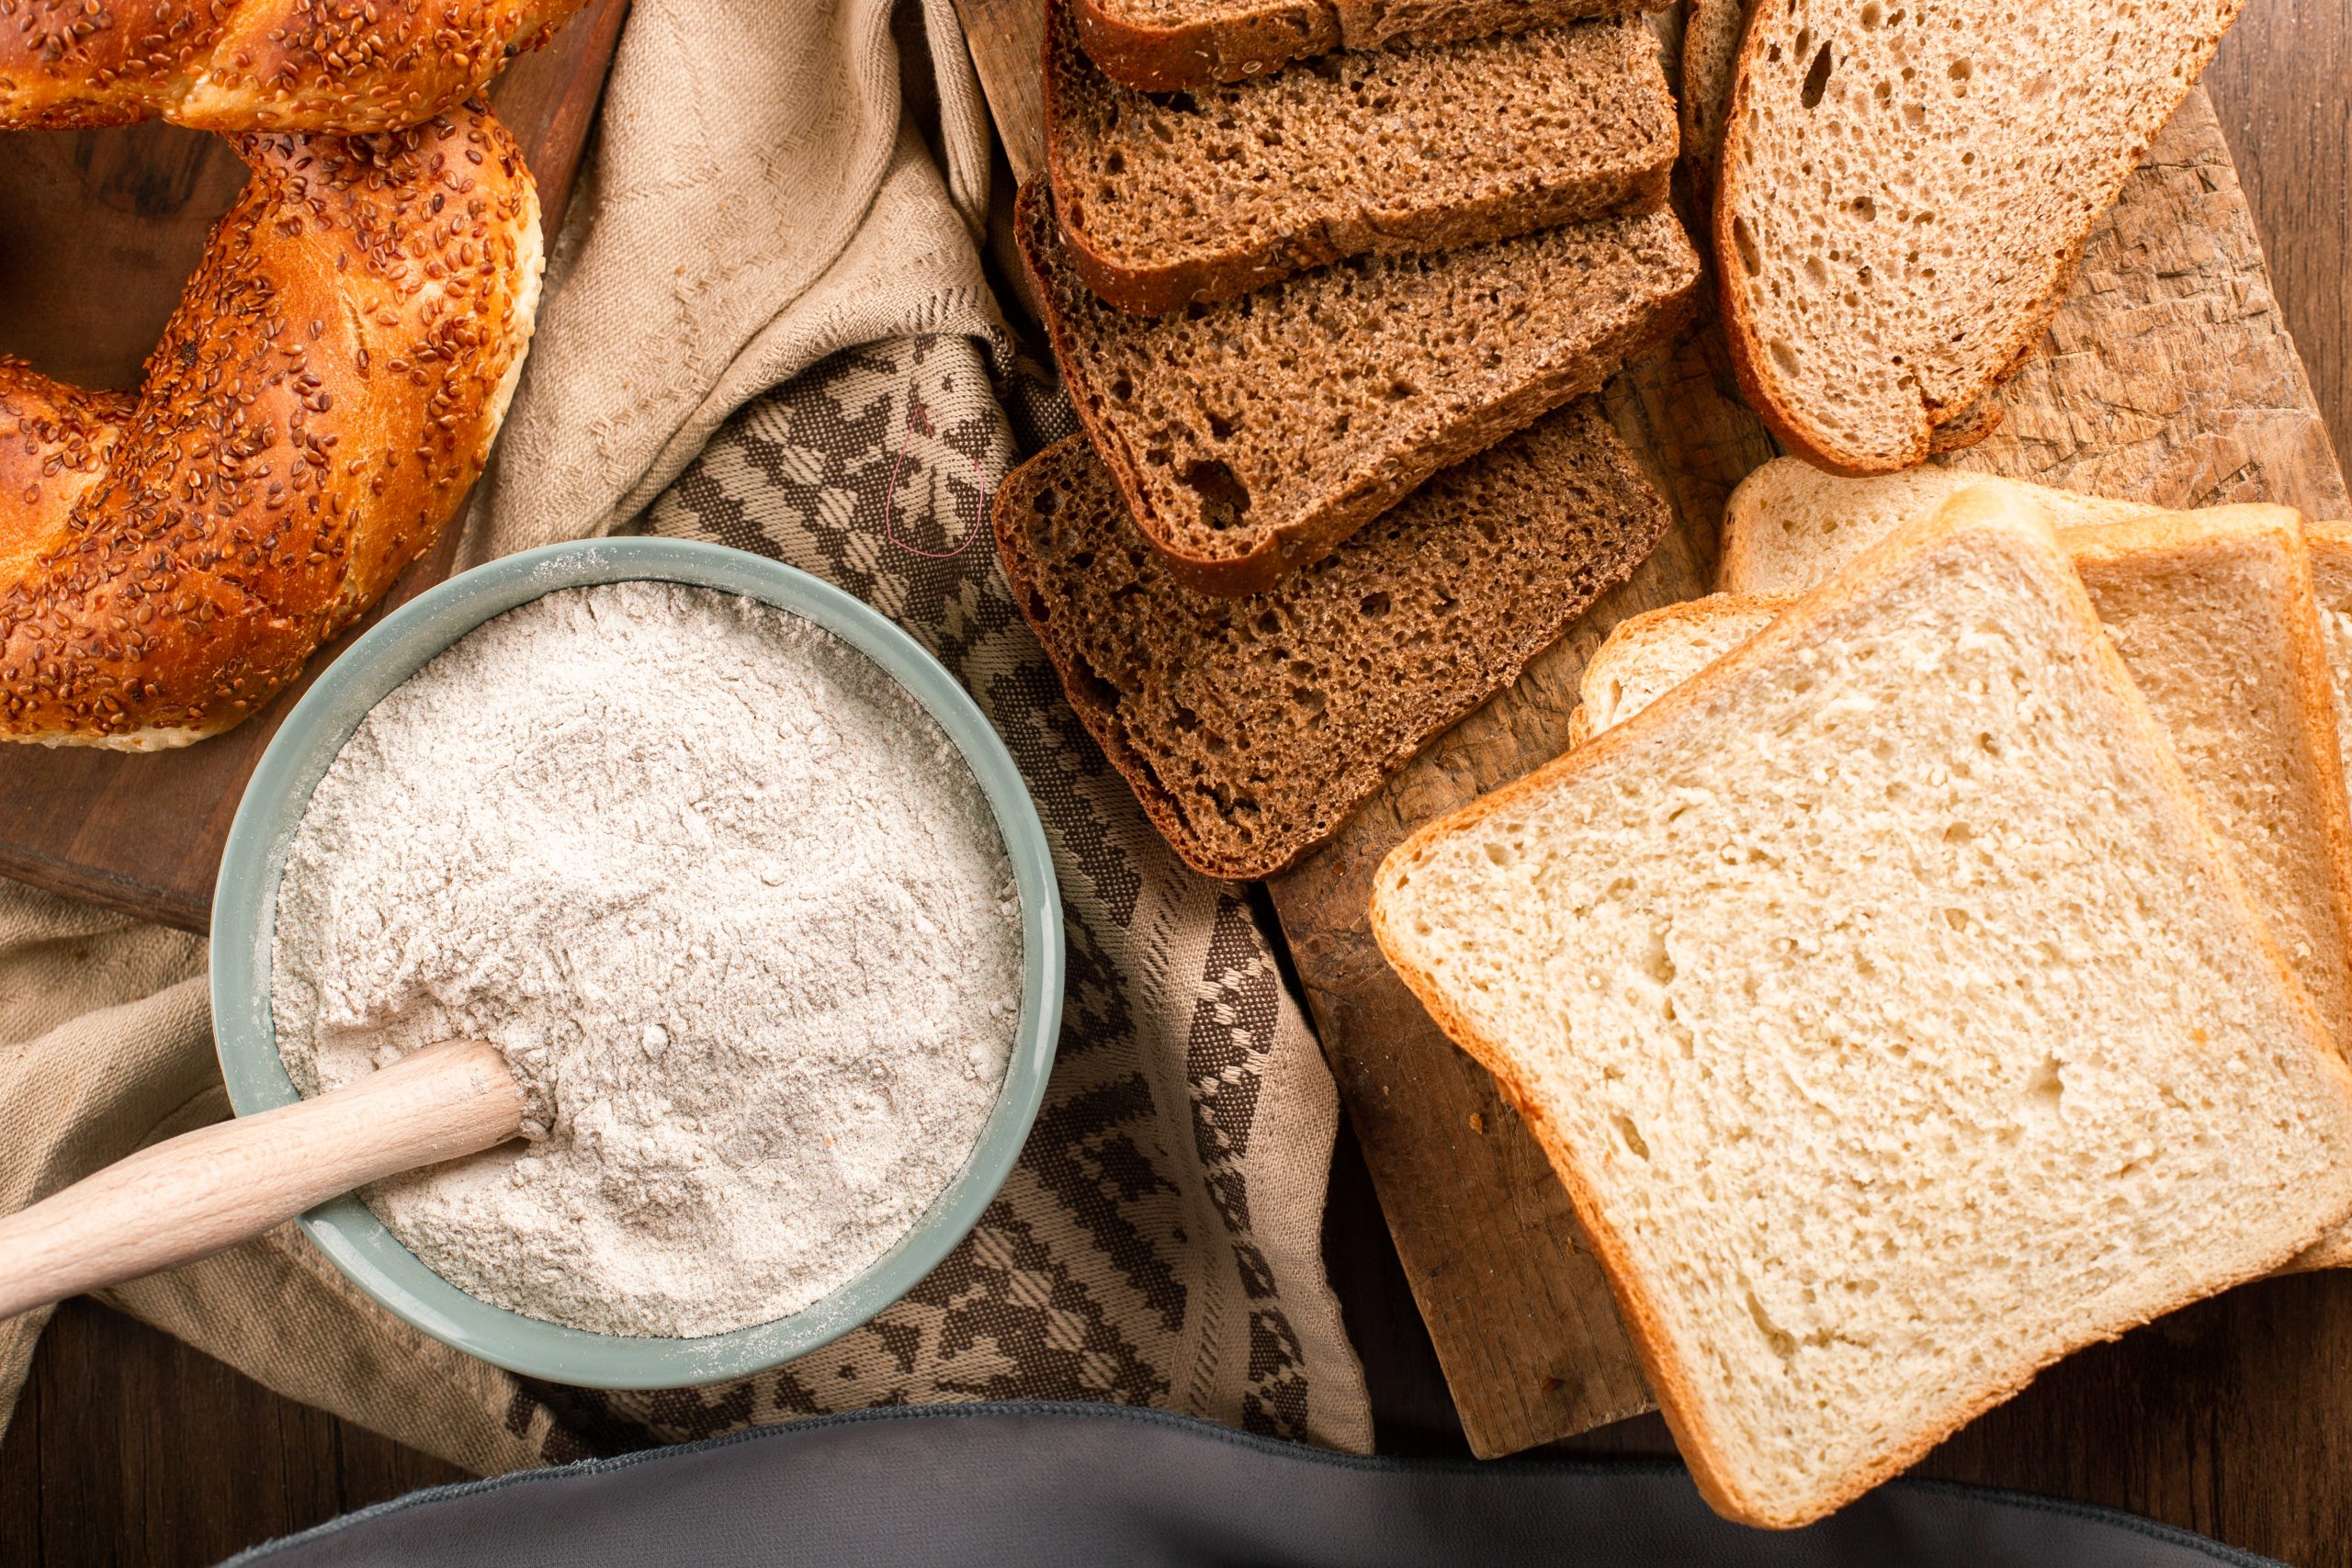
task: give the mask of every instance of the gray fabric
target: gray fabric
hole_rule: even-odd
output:
[[[1713,1516],[1679,1467],[1660,1464],[1419,1463],[1334,1456],[1153,1412],[1046,1404],[870,1411],[650,1454],[421,1493],[237,1558],[274,1568],[347,1568],[431,1562],[448,1568],[605,1568],[656,1563],[682,1568],[877,1562],[905,1568],[978,1563],[1350,1565],[1358,1568],[1448,1563],[1632,1568],[1703,1563],[1729,1568],[2167,1568],[2270,1561],[2113,1511],[1931,1483],[1896,1482],[1803,1531],[1750,1531]]]

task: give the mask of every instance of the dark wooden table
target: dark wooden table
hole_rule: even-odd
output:
[[[247,1544],[422,1485],[459,1478],[457,1472],[354,1427],[286,1401],[158,1334],[80,1302],[61,1311],[41,1345],[22,1402],[0,1448],[0,1564],[209,1563]],[[2177,1315],[2153,1331],[2176,1348],[2166,1380],[2124,1407],[2110,1397],[2094,1349],[2050,1373],[2065,1427],[1988,1418],[1935,1456],[1932,1471],[2130,1507],[2306,1568],[2352,1568],[2352,1345],[2307,1347],[2301,1303],[2340,1279],[2270,1280]],[[2352,0],[2253,0],[2206,79],[2265,239],[2274,279],[2340,454],[2352,448]],[[1333,1275],[1368,1366],[1384,1450],[1444,1452],[1460,1441],[1359,1163],[1343,1148],[1328,1229]],[[2235,1398],[2234,1356],[2260,1355],[2273,1342],[2314,1371],[2296,1411],[2253,1410]],[[1594,1434],[1576,1446],[1586,1451],[1651,1451],[1663,1442],[1663,1430],[1652,1417]]]

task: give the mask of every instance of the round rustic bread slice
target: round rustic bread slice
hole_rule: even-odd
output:
[[[1745,33],[1721,158],[1713,236],[1726,329],[1743,391],[1776,434],[1815,464],[1846,474],[1894,471],[1925,459],[1936,435],[2024,360],[2061,299],[2087,233],[2203,68],[2244,0],[2137,0],[1988,7],[1949,0],[1793,0],[1758,9]]]

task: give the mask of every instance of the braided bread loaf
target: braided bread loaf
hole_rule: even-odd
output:
[[[197,129],[357,133],[409,127],[462,101],[481,88],[511,56],[543,42],[582,0],[0,0],[0,130],[122,124],[158,117]]]
[[[213,234],[133,397],[71,389],[0,360],[0,739],[145,750],[185,744],[235,725],[292,681],[310,654],[364,611],[440,532],[480,471],[519,374],[537,305],[541,262],[537,195],[513,139],[486,111],[469,106],[407,130],[352,138],[252,135],[235,141],[254,175]]]

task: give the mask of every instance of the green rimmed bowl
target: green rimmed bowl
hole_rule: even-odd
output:
[[[287,853],[317,783],[367,713],[418,669],[483,622],[554,591],[631,580],[664,581],[750,596],[816,624],[863,653],[910,692],[959,748],[990,804],[1016,876],[1024,953],[1022,1010],[1006,1077],[974,1149],[953,1181],[890,1249],[840,1288],[797,1314],[770,1323],[695,1339],[609,1336],[537,1321],[484,1303],[442,1280],[395,1238],[356,1197],[341,1197],[299,1221],[313,1244],[366,1293],[397,1316],[434,1337],[516,1373],[574,1385],[634,1389],[691,1386],[749,1374],[810,1352],[860,1325],[913,1288],[968,1233],[1008,1174],[1037,1114],[1054,1056],[1066,971],[1059,900],[1046,840],[1024,783],[1001,739],[960,684],[910,637],[863,603],[816,578],[761,557],[708,543],[630,537],[560,545],[504,558],[444,582],[388,616],[334,662],[296,705],[266,750],[242,799],[227,841],[212,909],[209,966],[217,1052],[236,1112],[257,1113],[300,1098],[278,1056],[269,998],[277,896]]]

